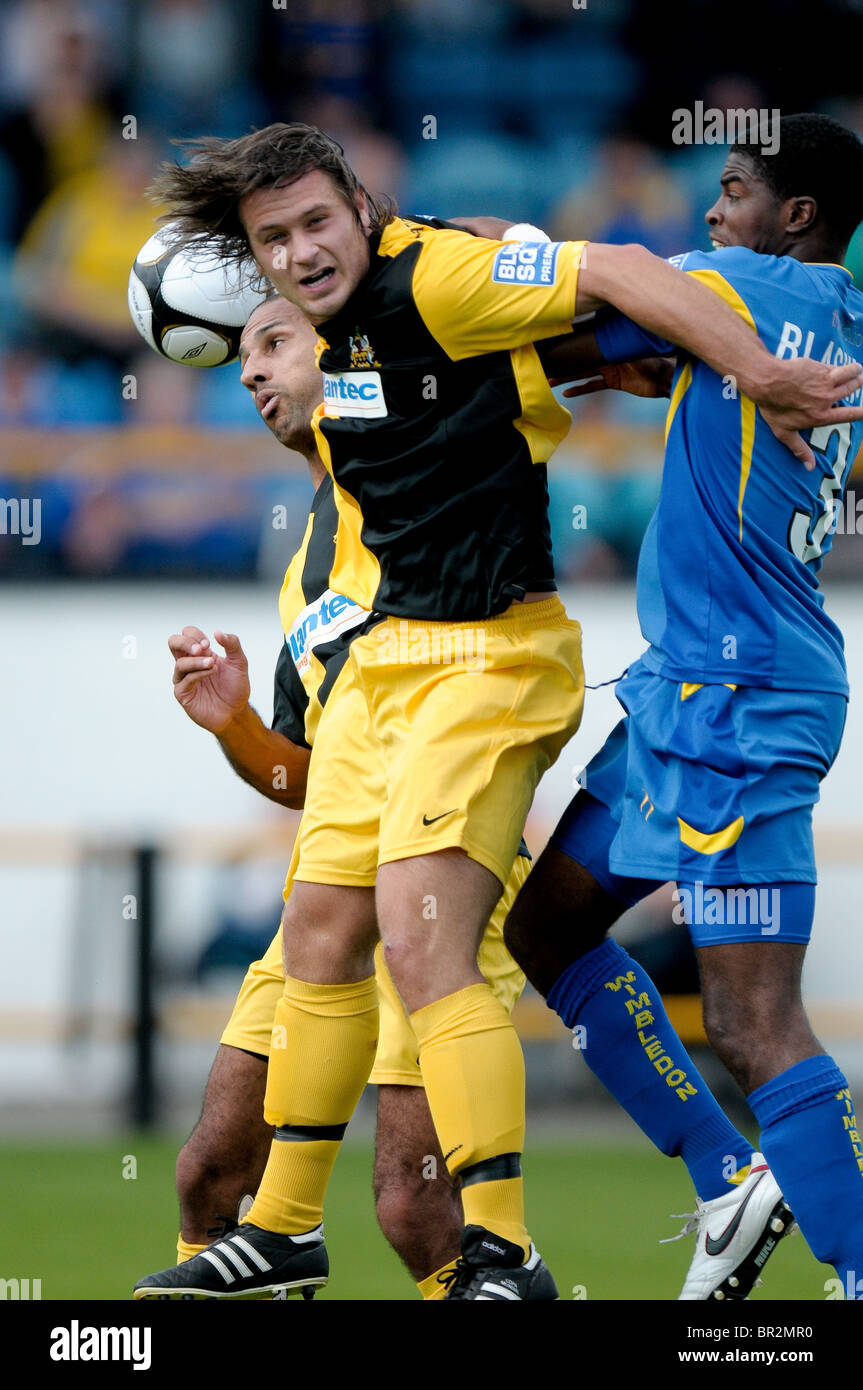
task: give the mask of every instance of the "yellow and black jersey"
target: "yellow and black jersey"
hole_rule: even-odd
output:
[[[318,360],[323,376],[323,402],[313,419],[321,457],[333,477],[340,520],[331,585],[364,607],[387,614],[433,620],[479,620],[501,612],[527,591],[554,591],[545,463],[569,428],[570,414],[555,401],[532,342],[570,331],[583,242],[502,244],[410,219],[395,219],[371,239],[371,269],[341,311],[319,328]]]
[[[332,480],[327,474],[315,495],[302,542],[286,572],[278,604],[285,637],[275,671],[273,728],[296,744],[311,747],[320,714],[335,681],[346,660],[352,640],[381,621],[381,617],[370,614],[351,599],[334,592],[329,586],[334,557],[338,515],[334,501]]]

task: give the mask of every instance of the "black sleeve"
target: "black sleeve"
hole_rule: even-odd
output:
[[[275,670],[272,729],[300,747],[310,748],[305,737],[305,715],[308,701],[306,693],[286,645],[283,641]]]

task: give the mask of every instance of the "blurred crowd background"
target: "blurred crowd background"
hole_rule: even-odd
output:
[[[817,25],[803,0],[724,0],[448,0],[88,0],[5,0],[0,11],[0,497],[41,499],[40,544],[0,532],[0,578],[279,578],[295,535],[272,535],[274,505],[302,524],[307,485],[301,465],[280,451],[253,417],[235,366],[198,372],[163,361],[140,343],[125,308],[128,269],[157,212],[144,196],[157,161],[177,156],[169,140],[205,134],[232,136],[274,120],[306,119],[337,135],[367,187],[396,194],[402,210],[441,214],[493,213],[543,225],[552,236],[642,242],[662,256],[707,245],[702,214],[714,199],[724,152],[717,146],[674,147],[671,114],[677,106],[827,110],[863,134],[856,36],[863,38],[861,0],[821,0]],[[551,468],[552,513],[558,566],[562,579],[629,577],[657,493],[663,405],[604,395],[578,405],[575,428]],[[833,572],[862,572],[857,550],[839,538]],[[852,247],[851,269],[863,274],[863,236]],[[801,80],[800,44],[805,33],[805,77]]]
[[[126,310],[129,267],[158,215],[145,193],[158,161],[179,156],[172,138],[237,135],[273,120],[305,119],[338,136],[366,186],[394,194],[404,212],[497,215],[541,225],[553,236],[642,242],[662,256],[709,245],[702,215],[716,198],[723,148],[672,144],[673,112],[702,100],[707,107],[829,111],[863,135],[859,74],[863,0],[722,0],[307,0],[0,0],[0,582],[5,678],[0,690],[4,745],[0,827],[0,1098],[31,1120],[34,1096],[80,1126],[131,1086],[136,1124],[147,1120],[148,977],[156,982],[161,1100],[193,1107],[241,971],[274,930],[295,818],[247,789],[172,701],[166,636],[187,621],[239,632],[250,658],[254,704],[267,716],[280,632],[274,599],[306,518],[310,487],[304,461],[280,448],[254,414],[235,365],[199,371],[162,360],[138,338]],[[575,787],[581,766],[619,717],[610,682],[640,647],[631,585],[638,548],[659,490],[665,404],[601,392],[575,404],[573,428],[548,470],[555,555],[570,611],[584,618],[589,697],[579,737],[542,782],[527,833],[537,853]],[[830,1039],[844,1039],[846,1071],[861,1076],[858,788],[863,726],[853,717],[819,814],[823,925],[809,962],[809,993],[828,1007]],[[686,934],[671,927],[667,888],[629,915],[629,938],[663,988],[687,996],[697,987]],[[577,1086],[570,1036],[532,999],[533,1096]],[[863,687],[863,617],[856,587],[828,598],[846,637],[853,690]],[[155,966],[143,966],[144,918],[123,906],[141,896],[142,862],[154,852]],[[853,534],[837,535],[827,574],[863,578],[863,548]],[[863,488],[851,478],[851,516],[863,511]],[[863,238],[856,239],[849,264],[863,278]],[[698,1040],[697,1008],[686,1036]]]

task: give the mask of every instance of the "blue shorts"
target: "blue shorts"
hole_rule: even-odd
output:
[[[617,686],[616,693],[627,714],[587,766],[582,779],[589,795],[576,797],[554,835],[553,844],[585,867],[627,906],[659,884],[671,880],[690,889],[683,904],[711,917],[711,931],[693,933],[697,945],[752,939],[808,940],[800,915],[812,895],[791,895],[781,932],[776,932],[769,894],[761,894],[757,920],[748,936],[733,922],[727,933],[718,895],[705,899],[704,887],[812,884],[816,882],[811,811],[819,796],[819,783],[838,754],[848,705],[844,696],[826,693],[777,691],[764,688],[681,684],[651,673],[639,660]],[[727,916],[743,908],[737,902]]]

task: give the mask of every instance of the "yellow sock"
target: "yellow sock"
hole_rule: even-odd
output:
[[[524,1225],[523,1189],[519,1162],[524,1142],[524,1063],[520,1043],[506,1010],[487,984],[476,984],[429,1004],[413,1013],[410,1020],[418,1040],[420,1064],[427,1095],[438,1138],[450,1172],[463,1174],[462,1199],[466,1224],[477,1224],[523,1247],[526,1258],[531,1241]]]
[[[453,1268],[453,1263],[444,1266],[439,1270],[424,1279],[417,1282],[417,1287],[424,1301],[439,1301],[445,1298],[447,1286],[439,1281],[439,1275]]]
[[[292,1235],[309,1231],[322,1222],[324,1192],[345,1130],[367,1081],[374,1060],[378,1028],[377,990],[374,977],[355,983],[332,985],[308,983],[288,977],[275,1014],[264,1108],[265,1120],[277,1128],[263,1178],[247,1220],[266,1229]]]
[[[202,1251],[208,1248],[206,1244],[197,1244],[186,1242],[180,1233],[177,1240],[177,1261],[178,1265],[184,1263]]]
[[[523,1224],[523,1179],[520,1175],[503,1179],[476,1182],[472,1187],[467,1185],[468,1179],[463,1179],[462,1198],[465,1211],[465,1224],[478,1224],[523,1246],[527,1257],[530,1239],[522,1223],[516,1235],[512,1233],[513,1212],[517,1211]]]

